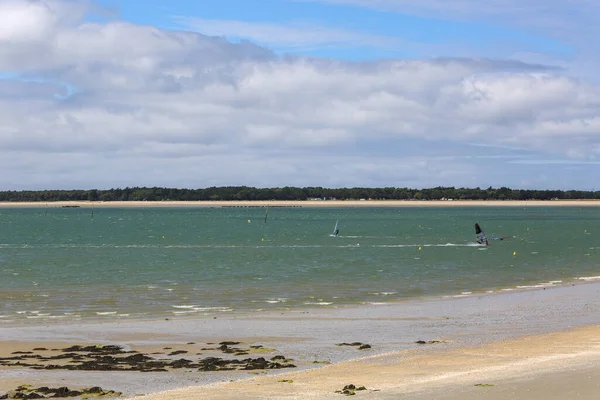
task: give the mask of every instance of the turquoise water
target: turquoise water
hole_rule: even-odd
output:
[[[93,217],[89,208],[45,208],[0,209],[0,323],[137,318],[157,318],[307,307],[327,307],[349,304],[394,302],[403,299],[521,289],[532,286],[557,284],[600,276],[600,209],[592,207],[535,207],[270,208],[267,223],[264,208],[95,208]],[[508,235],[514,236],[504,241],[492,241],[489,247],[476,246],[473,224],[479,223],[489,237]],[[329,237],[338,219],[340,236]]]

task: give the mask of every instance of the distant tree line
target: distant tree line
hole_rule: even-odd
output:
[[[0,191],[0,202],[41,202],[64,201],[195,201],[260,200],[309,200],[313,199],[340,200],[442,200],[446,199],[459,200],[565,200],[600,199],[600,191],[558,190],[531,190],[511,189],[506,187],[481,189],[473,188],[438,187],[426,189],[416,189],[388,187],[384,188],[342,188],[336,189],[317,187],[306,187],[258,188],[242,186],[229,186],[227,187],[212,187],[200,189],[184,189],[151,187],[130,187],[105,190],[52,190],[30,191]]]

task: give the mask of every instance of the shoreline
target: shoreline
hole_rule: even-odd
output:
[[[350,383],[364,385],[371,390],[370,397],[380,399],[394,398],[413,391],[417,397],[419,390],[465,390],[465,380],[457,387],[455,378],[472,376],[493,383],[499,390],[505,387],[497,382],[509,376],[517,377],[523,370],[523,364],[538,365],[554,360],[572,362],[568,365],[558,362],[543,370],[550,373],[566,366],[576,369],[581,366],[574,361],[585,359],[599,342],[586,342],[587,338],[600,332],[600,312],[595,300],[600,292],[600,282],[586,284],[455,298],[412,300],[395,304],[347,307],[336,309],[315,309],[293,312],[266,312],[259,315],[236,315],[190,319],[183,319],[4,327],[0,347],[3,358],[16,349],[23,351],[51,343],[55,345],[116,344],[152,353],[186,349],[190,353],[172,357],[187,358],[209,343],[231,340],[242,342],[240,348],[258,344],[276,350],[263,355],[267,360],[277,353],[293,359],[298,368],[287,370],[215,372],[172,371],[168,372],[145,372],[55,371],[15,369],[0,366],[0,390],[9,390],[13,385],[34,382],[47,386],[100,386],[108,390],[122,391],[126,398],[142,394],[151,394],[148,399],[208,397],[212,399],[243,398],[296,398],[307,391],[318,398],[339,397],[334,391]],[[335,344],[358,341],[372,345],[366,350]],[[508,357],[504,350],[491,357],[493,349],[513,348]],[[493,392],[494,388],[479,388],[467,385],[469,390]],[[312,364],[315,361],[329,361],[331,365]],[[410,370],[419,364],[425,370]],[[522,352],[536,349],[526,357]],[[214,353],[200,351],[205,357]],[[290,378],[294,383],[279,382]],[[422,339],[426,344],[415,344]],[[556,346],[557,339],[564,345]],[[438,383],[446,385],[440,389]]]
[[[418,302],[437,302],[461,299],[512,295],[550,289],[573,287],[584,285],[600,285],[600,276],[579,276],[568,278],[562,277],[562,280],[529,285],[501,288],[494,290],[483,290],[468,292],[458,292],[451,294],[440,294],[394,299],[383,302],[371,303],[366,302],[346,303],[341,303],[333,305],[317,306],[309,304],[292,308],[285,307],[279,308],[248,310],[239,309],[227,311],[221,311],[176,315],[168,314],[158,317],[152,317],[147,315],[139,316],[128,316],[120,318],[110,319],[99,316],[74,319],[33,319],[16,320],[4,318],[0,320],[0,327],[17,328],[24,328],[42,325],[49,327],[64,326],[74,326],[104,324],[139,323],[155,323],[163,320],[182,321],[192,321],[199,318],[247,318],[251,317],[260,318],[281,314],[294,314],[338,312],[342,310],[352,310],[364,308],[387,306],[396,307],[404,304]]]
[[[95,201],[64,201],[42,202],[0,202],[0,208],[97,208],[138,208],[167,207],[188,208],[208,207],[217,208],[238,207],[242,208],[259,207],[378,207],[455,207],[472,206],[481,207],[485,206],[504,207],[535,207],[546,206],[550,207],[563,206],[600,207],[600,200],[480,200],[413,200],[343,200],[267,201],[255,201],[113,201],[109,202]]]

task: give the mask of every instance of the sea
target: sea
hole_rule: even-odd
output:
[[[114,321],[126,319],[195,318],[239,313],[245,315],[262,311],[336,307],[361,304],[378,305],[414,299],[466,296],[522,290],[600,280],[600,208],[561,206],[535,207],[506,206],[498,207],[268,207],[206,207],[40,208],[0,208],[0,324],[47,324],[71,321]],[[474,223],[478,223],[490,239],[509,236],[503,240],[490,240],[490,246],[477,245]],[[340,232],[337,237],[331,235],[337,221]]]

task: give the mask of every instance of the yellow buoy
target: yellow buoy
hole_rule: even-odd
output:
[[[260,240],[264,242],[264,238],[263,238]]]
[[[162,238],[164,239],[165,237],[163,234]]]
[[[251,220],[248,220],[249,225],[251,222]]]
[[[513,253],[513,256],[517,256],[515,255],[517,254],[515,250]]]
[[[583,233],[587,233],[587,229],[583,231],[585,232]]]
[[[421,251],[423,249],[419,246],[418,250]]]

